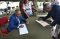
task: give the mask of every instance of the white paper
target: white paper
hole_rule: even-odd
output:
[[[43,26],[44,27],[45,27],[50,24],[42,20],[38,21],[37,19],[36,22],[37,22]]]
[[[45,15],[37,15],[37,17],[46,17],[47,16],[47,12]],[[47,19],[52,21],[51,22],[55,21],[51,18]]]
[[[44,17],[48,15],[46,15],[37,15],[37,17]]]
[[[20,35],[27,34],[28,34],[28,30],[25,24],[20,24],[24,26],[23,28],[19,28],[19,33]]]

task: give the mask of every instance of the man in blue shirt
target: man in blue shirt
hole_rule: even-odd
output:
[[[45,11],[49,12],[48,13],[48,15],[42,19],[45,21],[47,18],[52,17],[52,18],[54,21],[49,25],[53,26],[57,25],[55,32],[55,36],[51,36],[53,37],[53,39],[55,39],[56,36],[57,38],[58,33],[59,28],[60,30],[60,6],[58,5],[54,5],[49,4],[45,5]]]
[[[18,9],[16,9],[16,13],[15,13],[12,15],[11,16],[9,20],[9,23],[7,29],[1,30],[1,34],[4,36],[5,36],[10,32],[17,28],[19,24],[21,24],[25,23],[25,19],[24,18],[21,14],[20,10]],[[22,25],[21,27],[23,27]]]

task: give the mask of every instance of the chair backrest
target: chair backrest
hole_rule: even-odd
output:
[[[4,17],[0,18],[0,26],[8,23],[8,17],[6,16],[2,16]]]

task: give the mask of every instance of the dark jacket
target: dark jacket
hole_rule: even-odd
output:
[[[57,24],[60,24],[60,6],[58,5],[52,5],[52,9],[50,13],[49,11],[48,14],[44,19],[45,20],[50,17],[52,17],[53,21],[54,20],[51,25],[54,26]]]

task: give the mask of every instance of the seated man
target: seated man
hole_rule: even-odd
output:
[[[7,36],[7,34],[17,28],[19,24],[20,24],[24,23],[25,19],[24,18],[21,14],[20,9],[16,9],[16,13],[15,13],[10,17],[9,22],[7,29],[1,30],[0,33],[1,35],[6,36]],[[23,27],[22,25],[21,27]]]

